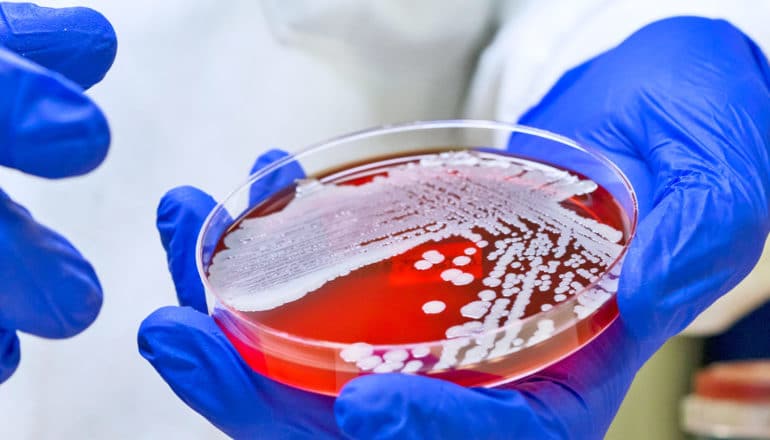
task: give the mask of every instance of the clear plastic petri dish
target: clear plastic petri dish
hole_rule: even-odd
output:
[[[729,440],[752,439],[756,440],[770,439],[770,359],[756,359],[712,364],[698,372],[695,377],[693,393],[689,395],[682,401],[681,410],[682,426],[686,432],[695,435],[698,439],[709,440],[716,439]]]
[[[451,381],[466,386],[493,386],[521,378],[564,358],[592,340],[614,321],[618,313],[614,298],[623,259],[636,227],[637,209],[634,191],[622,172],[600,153],[565,138],[537,129],[490,121],[457,120],[407,123],[357,132],[314,145],[258,171],[212,211],[202,227],[197,246],[198,267],[207,293],[211,314],[244,359],[257,372],[282,383],[313,392],[335,396],[346,382],[361,375],[388,373],[417,374]]]

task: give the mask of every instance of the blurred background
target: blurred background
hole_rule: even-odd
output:
[[[0,438],[27,439],[95,438],[164,438],[211,439],[224,437],[180,401],[136,351],[136,332],[142,319],[158,307],[175,303],[174,291],[154,224],[157,201],[169,188],[190,183],[220,198],[244,180],[254,158],[269,148],[294,149],[344,132],[399,121],[468,117],[514,121],[543,96],[564,71],[615,45],[643,25],[666,16],[685,14],[727,17],[768,50],[770,31],[766,24],[770,3],[762,1],[707,1],[555,0],[547,4],[530,0],[433,0],[411,1],[303,0],[228,0],[133,0],[39,1],[48,6],[84,5],[100,10],[115,26],[119,40],[118,56],[112,72],[90,94],[103,107],[111,123],[114,139],[108,159],[94,174],[55,183],[1,170],[2,187],[43,221],[68,236],[93,263],[106,291],[101,317],[85,333],[65,341],[49,341],[22,335],[22,363],[16,374],[0,388]],[[770,289],[770,264],[764,260],[750,278],[682,336],[671,341],[640,373],[607,439],[684,439],[679,426],[679,403],[689,390],[692,372],[706,361],[762,355],[761,341],[752,336],[762,324],[766,341],[768,305],[737,325],[738,320],[764,303]]]

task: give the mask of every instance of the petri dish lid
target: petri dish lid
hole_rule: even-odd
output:
[[[718,363],[697,372],[694,382],[694,392],[685,399],[682,406],[682,419],[684,427],[688,432],[720,438],[770,439],[770,360],[753,360],[740,362]]]
[[[637,217],[637,203],[631,184],[619,169],[600,152],[542,130],[492,121],[454,121],[425,121],[385,126],[350,134],[317,144],[276,162],[254,174],[210,213],[199,235],[196,252],[198,270],[208,296],[212,314],[218,314],[218,321],[248,358],[247,347],[271,359],[334,374],[334,383],[323,388],[307,385],[308,374],[298,367],[296,376],[280,376],[260,358],[251,367],[271,378],[304,389],[334,395],[344,379],[374,371],[355,357],[367,350],[372,351],[364,359],[381,356],[383,364],[385,354],[430,349],[431,361],[424,360],[422,369],[408,372],[450,379],[465,386],[491,386],[514,380],[546,367],[583,346],[609,326],[618,315],[614,298],[623,257],[635,233]],[[502,279],[492,279],[506,302],[500,310],[508,317],[486,327],[476,314],[494,309],[490,302],[474,294],[469,304],[483,305],[481,312],[457,310],[458,322],[429,337],[410,340],[373,340],[356,335],[355,341],[317,332],[323,323],[301,334],[289,326],[272,325],[251,312],[261,313],[280,300],[304,297],[310,290],[289,288],[284,279],[294,283],[300,276],[290,270],[275,277],[276,283],[255,291],[249,281],[233,288],[226,276],[212,280],[210,268],[225,232],[256,207],[252,189],[272,180],[282,170],[297,168],[312,179],[328,179],[331,173],[390,157],[411,156],[415,154],[448,154],[447,149],[464,154],[483,155],[502,154],[528,163],[528,167],[563,170],[558,175],[591,180],[614,199],[611,206],[619,210],[617,229],[625,234],[622,248],[595,277],[587,276],[585,285],[571,286],[575,293],[557,300],[554,288],[554,302],[526,316],[513,313],[514,300],[509,300]],[[335,323],[340,321],[338,309],[329,307],[330,313],[323,315],[316,309],[305,315]],[[239,266],[239,273],[257,274],[260,283],[265,283],[264,270],[253,266]],[[312,267],[302,264],[308,279],[328,269],[322,263]],[[245,241],[270,250],[280,246],[243,236]],[[308,245],[309,240],[292,238],[290,243],[300,243],[314,252],[325,247]],[[329,233],[330,228],[319,228],[306,236],[313,238]],[[409,321],[399,316],[391,321],[409,330]],[[296,194],[297,181],[293,179],[284,189]],[[430,301],[410,309],[421,315]],[[344,249],[358,249],[353,242]],[[295,259],[298,252],[284,253]],[[279,262],[274,267],[293,267]],[[462,360],[453,352],[462,353]],[[477,278],[482,285],[484,277]]]

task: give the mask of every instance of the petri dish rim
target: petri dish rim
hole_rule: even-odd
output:
[[[269,326],[239,318],[242,312],[219,300],[214,287],[209,282],[203,260],[204,240],[209,227],[219,212],[226,211],[226,205],[244,191],[249,191],[252,184],[288,164],[343,143],[348,143],[372,137],[409,131],[462,128],[495,130],[526,134],[553,141],[578,150],[589,155],[607,167],[618,179],[626,191],[631,203],[630,228],[626,242],[621,251],[615,259],[594,282],[588,284],[569,298],[546,312],[540,312],[516,321],[516,325],[524,325],[556,314],[575,305],[580,297],[593,289],[622,262],[636,233],[638,218],[638,206],[636,194],[630,182],[623,172],[610,160],[595,148],[580,144],[569,138],[541,129],[517,124],[488,120],[456,119],[452,120],[417,121],[384,125],[345,134],[312,144],[293,154],[289,154],[252,174],[217,204],[205,219],[199,232],[195,248],[196,263],[197,271],[206,292],[210,292],[215,299],[216,304],[226,308],[241,324],[271,335],[277,338],[308,346],[342,351],[358,342],[348,343],[296,336]],[[368,344],[375,350],[410,349],[423,346],[439,346],[452,338],[444,338],[435,340],[396,344]],[[465,337],[478,338],[504,332],[513,325],[505,325],[492,329],[475,333]],[[553,331],[553,336],[571,327],[563,325]],[[573,324],[589,318],[595,311],[585,317],[574,319]],[[605,327],[592,336],[587,343],[606,329]],[[615,293],[606,301],[615,301]]]

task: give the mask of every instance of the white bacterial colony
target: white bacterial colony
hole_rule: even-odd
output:
[[[340,355],[345,362],[354,363],[359,370],[364,372],[383,373],[397,372],[412,373],[443,370],[478,363],[510,354],[545,341],[555,334],[558,322],[572,321],[567,312],[541,317],[535,320],[522,320],[523,306],[534,290],[517,297],[515,301],[498,295],[494,289],[482,289],[477,295],[479,299],[466,304],[459,310],[462,316],[470,319],[462,324],[451,326],[445,332],[446,340],[439,342],[440,351],[430,362],[426,359],[431,353],[431,349],[424,345],[407,350],[402,348],[375,351],[374,347],[365,343],[355,343],[342,350]],[[610,270],[593,288],[583,292],[577,299],[572,312],[580,319],[584,319],[606,302],[617,289],[619,265]],[[423,312],[428,315],[444,312],[446,305],[442,301],[434,300],[423,304]],[[559,265],[542,265],[540,259],[534,260],[545,272],[554,271]],[[554,305],[546,303],[540,306],[542,313],[553,309]],[[566,300],[565,294],[553,294],[556,303]],[[586,277],[596,277],[594,269],[583,272]],[[581,287],[576,285],[569,293],[573,294]],[[496,332],[502,325],[506,326],[504,331]],[[548,279],[545,274],[540,279]]]
[[[446,308],[446,304],[442,301],[437,300],[433,300],[425,303],[422,307],[423,312],[426,314],[437,314],[443,312]]]
[[[282,211],[261,217],[245,219],[224,238],[225,249],[215,255],[209,270],[209,279],[225,303],[242,311],[265,311],[295,301],[333,280],[365,266],[392,258],[426,243],[439,242],[450,237],[462,237],[474,243],[455,255],[444,255],[436,249],[427,251],[412,265],[415,271],[434,275],[451,286],[479,285],[477,298],[456,310],[466,322],[448,328],[438,353],[426,348],[377,352],[366,343],[352,344],[339,355],[362,371],[380,373],[398,371],[409,373],[468,365],[512,353],[550,338],[561,324],[558,305],[581,291],[570,313],[571,319],[588,317],[617,290],[617,274],[603,273],[621,255],[623,232],[580,215],[562,205],[566,199],[596,191],[596,183],[542,164],[492,154],[469,152],[450,152],[421,156],[419,162],[401,163],[386,169],[388,173],[358,187],[311,181],[298,188],[297,195]],[[426,316],[450,313],[439,296],[421,306]],[[468,268],[472,260],[482,258],[494,267],[479,279]],[[525,321],[525,308],[536,298],[546,318]],[[601,278],[600,282],[586,293],[582,290]]]

